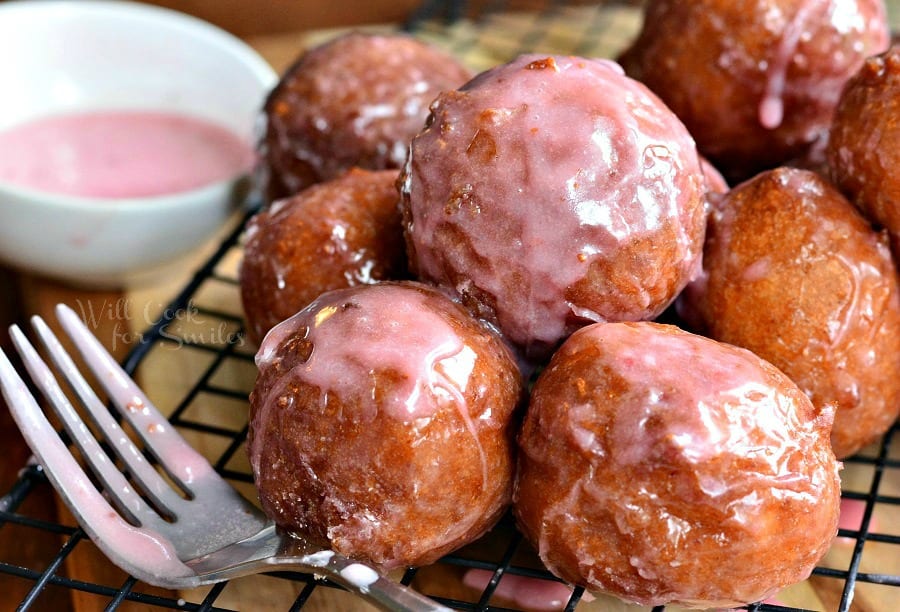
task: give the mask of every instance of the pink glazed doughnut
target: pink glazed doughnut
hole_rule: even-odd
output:
[[[309,185],[336,177],[353,166],[374,170],[400,168],[405,161],[409,142],[423,126],[430,104],[440,91],[459,87],[471,77],[471,72],[450,55],[413,37],[399,34],[381,35],[351,32],[310,49],[291,66],[268,97],[264,109],[266,128],[261,147],[263,165],[269,174],[269,199],[291,196]]]
[[[829,407],[817,411],[803,392],[777,369],[746,350],[684,332],[673,326],[643,322],[596,324],[578,330],[563,345],[536,382],[519,440],[520,450],[514,509],[519,525],[550,571],[571,583],[647,606],[671,603],[689,607],[726,608],[766,599],[782,587],[805,579],[836,536],[839,507],[838,467],[828,439],[834,411]]]
[[[678,305],[686,320],[712,338],[750,350],[785,372],[817,405],[831,404],[837,409],[831,439],[837,458],[848,457],[885,434],[900,414],[900,288],[886,234],[875,232],[861,214],[831,183],[812,171],[777,167],[735,187],[720,200],[710,216],[701,276],[680,295]]]
[[[387,568],[426,564],[484,534],[509,506],[514,468],[513,413],[522,396],[522,379],[510,352],[496,334],[437,289],[411,282],[365,285],[328,292],[268,333],[256,357],[260,373],[252,393],[248,447],[250,460],[263,509],[281,528],[302,534],[319,544]]]
[[[631,47],[619,58],[627,73],[652,88],[687,125],[702,152],[735,184],[761,171],[801,157],[806,165],[819,163],[821,142],[827,134],[843,85],[859,69],[867,56],[884,51],[889,41],[884,0],[653,0],[646,2],[643,29]]]
[[[472,312],[493,324],[529,358],[542,359],[576,329],[590,322],[651,319],[663,311],[696,272],[704,233],[704,178],[693,141],[680,121],[640,83],[626,77],[615,62],[574,57],[527,55],[483,73],[457,91],[445,92],[435,101],[427,127],[412,141],[409,161],[401,175],[401,201],[411,267],[421,279],[450,287]]]

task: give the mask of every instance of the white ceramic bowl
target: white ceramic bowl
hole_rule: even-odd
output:
[[[47,115],[100,110],[150,110],[186,114],[217,123],[252,144],[262,103],[278,77],[267,63],[242,41],[207,23],[177,12],[130,2],[83,0],[26,1],[0,4],[0,130]],[[238,188],[247,177],[237,177],[197,189],[158,197],[107,200],[55,195],[0,182],[0,260],[8,265],[84,285],[122,286],[207,241],[235,210]]]

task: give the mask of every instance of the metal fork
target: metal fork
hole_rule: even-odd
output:
[[[39,317],[32,317],[32,325],[56,368],[91,419],[103,442],[126,468],[121,470],[78,414],[49,367],[16,325],[9,332],[30,376],[55,411],[101,488],[96,487],[44,414],[38,403],[5,354],[0,350],[0,386],[14,418],[49,479],[85,531],[113,563],[143,582],[171,589],[185,589],[254,573],[288,569],[308,572],[332,580],[382,609],[428,611],[449,610],[432,600],[377,573],[373,568],[279,531],[272,522],[214,471],[210,464],[180,436],[69,307],[61,305],[55,310],[61,325],[128,427],[153,459],[152,463],[102,402],[47,324]]]

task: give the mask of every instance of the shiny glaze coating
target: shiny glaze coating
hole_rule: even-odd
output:
[[[828,131],[833,111],[845,82],[859,68],[866,57],[884,50],[889,43],[883,1],[879,0],[654,0],[647,4],[643,31],[621,58],[627,73],[647,84],[677,113],[697,140],[698,146],[733,182],[801,156]]]
[[[245,246],[239,274],[242,303],[250,339],[258,343],[273,326],[294,314],[327,290],[386,280],[403,279],[406,275],[406,259],[396,185],[397,171],[370,171],[352,169],[336,179],[309,187],[294,197],[278,201],[249,220],[244,238]]]
[[[412,142],[410,160],[401,177],[402,207],[411,268],[423,279],[452,288],[475,314],[491,322],[530,358],[542,359],[576,328],[595,321],[648,319],[660,313],[695,273],[704,231],[704,180],[693,141],[677,118],[644,86],[625,76],[614,62],[573,57],[528,55],[480,74],[459,91],[445,92],[434,102],[428,127]]]
[[[513,510],[521,528],[550,570],[567,581],[644,605],[675,603],[691,607],[726,607],[761,600],[785,586],[805,579],[829,546],[837,530],[840,487],[838,467],[827,438],[833,413],[829,407],[817,412],[807,397],[781,372],[748,351],[654,322],[595,324],[579,330],[566,341],[537,380],[519,439],[520,451]]]
[[[829,174],[844,192],[863,212],[869,219],[888,229],[892,236],[896,254],[900,256],[900,159],[900,47],[895,46],[882,55],[870,58],[848,84],[838,105],[826,152]]]
[[[421,129],[428,114],[428,106],[440,91],[457,88],[468,80],[472,73],[449,55],[409,36],[350,33],[334,39],[307,52],[289,69],[267,99],[264,110],[266,122],[262,153],[269,176],[269,193],[273,199],[294,194],[310,184],[335,177],[353,166],[376,170],[400,167],[405,160],[409,141]]]
[[[900,402],[900,291],[885,235],[874,232],[856,209],[828,182],[811,171],[783,168],[766,172],[732,190],[712,214],[704,259],[704,275],[685,294],[713,338],[747,348],[780,368],[804,390],[818,407],[830,402],[837,406],[832,442],[838,458],[848,456],[886,431],[898,416]]]
[[[268,333],[256,357],[260,375],[252,393],[248,450],[263,509],[283,528],[300,533],[349,556],[364,559],[387,568],[426,564],[485,533],[508,507],[514,469],[513,412],[522,397],[522,380],[511,354],[500,338],[436,288],[409,282],[368,285],[328,292]]]

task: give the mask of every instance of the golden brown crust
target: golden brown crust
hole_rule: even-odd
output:
[[[809,394],[816,406],[832,402],[838,407],[832,439],[837,457],[848,456],[886,431],[900,410],[900,303],[896,273],[884,236],[874,232],[854,207],[831,184],[810,171],[783,168],[764,173],[732,190],[712,216],[704,259],[706,286],[697,303],[711,337],[749,349],[779,367]]]
[[[626,77],[613,61],[529,54],[483,72],[459,90],[440,95],[432,106],[432,123],[412,141],[409,162],[401,173],[401,202],[410,264],[419,278],[450,288],[472,312],[494,324],[529,360],[542,363],[573,330],[594,321],[651,319],[663,312],[697,271],[705,224],[704,179],[694,144],[681,122],[643,85]]]
[[[509,506],[514,465],[514,412],[523,393],[520,373],[508,350],[497,337],[454,302],[435,289],[415,283],[384,283],[330,292],[269,334],[258,358],[260,374],[252,394],[248,446],[263,509],[283,528],[304,534],[320,544],[388,568],[426,564],[485,533]],[[357,333],[362,327],[372,330],[367,336]],[[334,386],[321,382],[340,378]],[[423,360],[413,358],[420,350]]]
[[[460,87],[472,74],[451,56],[409,36],[350,33],[332,40],[303,54],[281,79],[265,103],[266,130],[262,147],[263,159],[269,173],[269,194],[272,199],[289,196],[314,183],[334,178],[352,166],[376,170],[399,168],[404,161],[409,141],[422,128],[431,102],[439,92]]]
[[[241,298],[250,339],[258,343],[273,326],[291,316],[327,290],[390,279],[398,280],[406,277],[406,261],[396,186],[397,171],[373,171],[352,169],[339,178],[310,187],[292,198],[276,203],[253,218],[248,225],[240,274]]]
[[[887,229],[893,236],[896,248],[900,234],[900,178],[897,173],[900,162],[900,47],[894,46],[886,53],[868,59],[862,68],[848,83],[836,111],[826,152],[830,175],[844,192],[863,212],[872,221]]]
[[[831,413],[817,414],[807,397],[783,374],[747,351],[655,323],[606,323],[583,328],[568,339],[535,384],[519,440],[520,450],[514,509],[520,527],[549,569],[567,581],[646,605],[674,603],[703,607],[728,607],[761,599],[786,585],[804,579],[828,547],[836,531],[839,500],[838,468],[827,439]]]
[[[882,51],[887,45],[887,32],[882,4],[876,0],[861,0],[841,3],[844,9],[838,14],[835,1],[813,2],[806,0],[751,1],[715,0],[655,0],[648,3],[642,33],[620,59],[628,74],[651,87],[687,125],[703,154],[708,156],[733,182],[801,156],[827,131],[841,88],[868,55]],[[761,118],[767,108],[781,109],[781,120],[767,125]]]

